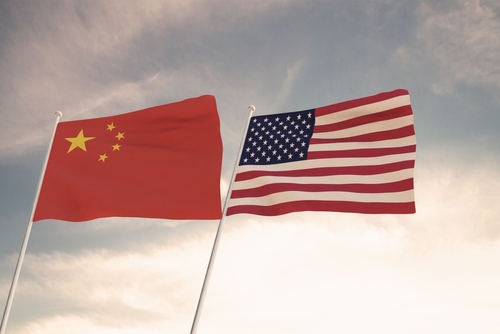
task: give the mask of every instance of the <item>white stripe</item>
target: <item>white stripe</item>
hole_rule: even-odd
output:
[[[341,158],[319,159],[297,161],[286,163],[270,165],[245,165],[237,167],[237,173],[240,173],[248,171],[284,171],[308,169],[326,167],[335,167],[358,166],[380,165],[397,162],[415,160],[416,152],[412,152],[410,153],[397,154],[378,157],[354,158]]]
[[[310,144],[308,151],[310,152],[327,151],[350,150],[353,149],[378,148],[384,148],[401,147],[408,146],[416,144],[416,137],[413,135],[403,138],[372,142],[350,142],[340,143],[318,144]]]
[[[411,178],[413,178],[413,168],[382,174],[366,175],[340,175],[328,176],[306,177],[295,177],[273,176],[264,176],[242,181],[235,181],[233,184],[233,190],[250,189],[255,188],[270,184],[279,183],[313,184],[350,184],[354,183],[359,184],[379,184],[399,181]]]
[[[413,115],[409,115],[407,116],[401,117],[394,119],[383,121],[365,124],[358,126],[342,130],[338,130],[327,132],[323,132],[319,133],[313,132],[312,138],[325,138],[329,139],[338,138],[342,138],[366,134],[376,132],[398,129],[405,126],[413,125]]]
[[[414,202],[414,194],[412,189],[407,191],[390,193],[368,193],[368,194],[344,192],[311,192],[289,191],[277,193],[261,197],[234,199],[230,199],[229,206],[248,205],[252,205],[269,206],[284,203],[305,200],[338,201],[348,201],[368,203],[401,203]]]
[[[315,122],[316,125],[323,125],[335,123],[366,115],[380,112],[392,109],[403,106],[410,105],[409,95],[403,95],[386,100],[353,108],[344,110],[321,116],[317,116]]]

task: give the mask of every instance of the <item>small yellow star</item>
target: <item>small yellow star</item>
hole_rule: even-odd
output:
[[[115,128],[117,127],[113,125],[115,124],[112,122],[112,123],[107,125],[107,130],[111,131]]]
[[[105,162],[105,158],[106,160],[108,157],[106,154],[106,153],[102,155],[99,155],[100,157],[98,161],[100,161]]]
[[[123,133],[119,132],[118,133],[115,137],[119,139],[117,140],[124,139],[124,131]]]
[[[118,150],[120,150],[121,145],[117,144],[113,145],[112,144],[113,150],[113,151]]]
[[[86,147],[85,142],[93,139],[96,137],[85,137],[82,129],[77,136],[78,137],[70,138],[64,138],[68,141],[71,142],[71,146],[69,148],[67,153],[71,152],[73,150],[78,147],[82,149],[84,151],[86,151]]]

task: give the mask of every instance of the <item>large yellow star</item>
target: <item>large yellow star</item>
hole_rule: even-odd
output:
[[[94,139],[96,137],[85,137],[82,129],[77,136],[78,137],[70,138],[64,138],[68,141],[71,142],[71,146],[69,148],[67,153],[71,152],[73,150],[78,147],[85,151],[86,151],[86,147],[85,143],[86,141]]]

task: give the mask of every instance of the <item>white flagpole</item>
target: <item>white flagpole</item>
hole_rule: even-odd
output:
[[[0,334],[4,334],[6,329],[8,319],[14,296],[22,265],[26,251],[27,246],[31,230],[33,223],[33,216],[35,211],[39,196],[41,186],[45,172],[50,152],[59,120],[62,115],[60,111],[55,111],[56,120],[48,149],[42,169],[36,193],[24,238],[15,271],[11,286],[9,293],[0,328]]]
[[[210,258],[205,277],[202,288],[194,318],[190,334],[195,334],[198,326],[199,320],[210,278],[213,267],[222,229],[226,214],[228,202],[231,194],[235,176],[236,169],[238,165],[241,154],[242,149],[244,145],[246,135],[252,115],[256,108],[252,105],[248,107],[249,115],[240,145],[236,161],[233,170],[231,179],[227,193],[221,218],[219,223]]]

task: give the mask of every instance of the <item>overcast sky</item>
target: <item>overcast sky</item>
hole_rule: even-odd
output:
[[[309,109],[401,88],[409,91],[414,114],[417,145],[415,184],[417,214],[411,215],[366,215],[331,213],[299,213],[270,218],[246,215],[231,216],[226,221],[198,333],[500,333],[500,3],[496,0],[410,0],[332,1],[278,0],[48,1],[4,0],[0,2],[0,308],[4,309],[57,110],[63,113],[62,121],[113,115],[208,94],[216,96],[224,148],[221,195],[225,195],[247,116],[247,105],[256,105],[256,115]],[[103,219],[85,223],[42,221],[34,224],[6,333],[189,333],[215,234],[218,221],[169,221],[138,219]]]

